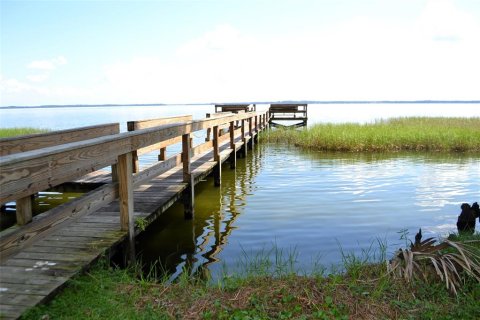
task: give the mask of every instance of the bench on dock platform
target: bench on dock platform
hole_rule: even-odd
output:
[[[271,104],[269,110],[271,116],[270,120],[273,127],[292,127],[277,123],[272,121],[302,121],[293,125],[293,127],[302,127],[307,125],[308,116],[307,115],[307,104]]]
[[[234,113],[243,112],[249,112],[256,111],[256,105],[254,104],[216,104],[215,107],[215,111],[216,113],[223,112],[230,112]]]
[[[141,230],[135,226],[135,218],[145,219],[148,224],[181,197],[184,202],[186,218],[192,218],[194,211],[194,186],[210,172],[214,173],[215,185],[221,182],[221,163],[229,157],[234,161],[237,150],[245,148],[247,141],[253,142],[255,135],[268,124],[268,112],[250,112],[194,121],[188,121],[144,128],[127,132],[43,148],[0,157],[0,204],[16,200],[81,177],[90,172],[116,164],[117,170],[114,180],[75,199],[49,210],[29,223],[17,228],[12,232],[0,232],[0,317],[17,318],[28,308],[49,299],[68,279],[88,266],[99,257],[126,240],[129,244],[130,260],[134,255],[133,237]],[[182,152],[159,161],[134,173],[133,154],[145,148],[167,146],[181,138]],[[192,146],[191,134],[213,127],[213,140]],[[229,124],[229,134],[219,135],[219,127]],[[241,122],[241,127],[235,128],[236,121]]]
[[[307,104],[271,104],[269,110],[273,118],[277,114],[281,114],[284,116],[287,114],[292,114],[294,118],[298,118],[297,115],[298,114],[302,115],[299,117],[306,117],[307,115]]]

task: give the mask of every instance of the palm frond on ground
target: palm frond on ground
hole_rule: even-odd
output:
[[[399,249],[388,263],[388,271],[393,277],[410,282],[415,278],[422,279],[426,281],[439,281],[444,282],[448,290],[457,295],[457,291],[467,278],[471,277],[480,283],[480,251],[478,247],[480,240],[460,241],[444,240],[437,245],[434,238],[429,238],[423,241],[419,241],[412,245],[410,249]]]

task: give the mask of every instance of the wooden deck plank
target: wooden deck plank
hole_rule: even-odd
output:
[[[0,303],[0,318],[3,319],[16,319],[24,312],[25,308],[24,306],[15,306],[7,305]]]
[[[57,282],[51,282],[49,283],[40,285],[22,284],[12,284],[14,283],[5,284],[4,288],[2,283],[0,286],[6,290],[5,292],[21,294],[35,294],[47,296],[46,295],[57,287]]]
[[[0,293],[0,302],[1,300],[3,304],[15,306],[17,305],[22,306],[26,306],[28,307],[36,305],[39,302],[45,297],[42,295],[29,294],[29,295],[13,293]]]

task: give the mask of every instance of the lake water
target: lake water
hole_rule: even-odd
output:
[[[341,262],[341,251],[359,254],[371,247],[378,248],[377,240],[388,245],[389,254],[405,243],[400,237],[402,233],[408,232],[411,239],[420,227],[426,236],[444,236],[456,229],[455,225],[460,203],[480,201],[480,154],[353,154],[306,152],[293,147],[262,143],[245,159],[239,159],[237,170],[230,170],[227,164],[223,169],[221,187],[216,189],[210,179],[196,186],[195,220],[184,221],[182,205],[176,204],[153,224],[138,240],[138,250],[142,252],[144,263],[152,263],[158,260],[173,273],[179,272],[186,263],[195,269],[205,266],[216,275],[224,265],[233,269],[244,254],[253,257],[258,253],[267,254],[274,247],[288,255],[294,253],[299,269],[309,271],[316,262],[330,267]],[[158,107],[104,107],[17,109],[0,109],[0,127],[30,126],[57,129],[62,129],[108,122],[118,122],[193,113],[194,118],[203,118],[207,112],[213,112],[213,106],[162,106]],[[480,116],[480,105],[309,105],[309,124],[317,122],[365,122],[396,116]],[[153,161],[155,154],[143,159],[143,164]],[[204,138],[199,132],[195,137],[199,143]]]

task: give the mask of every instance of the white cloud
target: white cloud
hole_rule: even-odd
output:
[[[480,49],[480,24],[471,14],[456,7],[455,2],[447,0],[433,0],[427,2],[422,12],[418,12],[416,19],[401,22],[362,16],[328,25],[320,29],[305,30],[301,33],[294,33],[263,36],[261,32],[257,34],[246,34],[234,26],[227,24],[220,25],[179,46],[169,58],[154,55],[133,57],[125,60],[119,60],[99,68],[99,74],[92,76],[91,87],[77,88],[47,86],[48,75],[56,68],[68,62],[62,55],[53,59],[33,61],[27,67],[44,71],[26,77],[33,85],[21,88],[26,84],[10,83],[9,90],[22,90],[44,95],[44,99],[57,99],[63,103],[153,103],[258,101],[307,99],[312,100],[384,100],[445,99],[479,99]]]
[[[47,60],[37,60],[33,61],[26,66],[30,69],[35,69],[36,71],[42,73],[31,74],[26,76],[27,80],[34,83],[39,83],[47,81],[50,77],[51,73],[60,66],[67,64],[67,60],[64,56],[60,56]]]
[[[480,30],[478,22],[471,14],[456,7],[454,1],[450,0],[429,0],[418,22],[418,27],[425,37],[427,37],[437,41],[458,41],[463,40],[469,41],[475,39],[478,43],[478,35]]]
[[[42,82],[46,81],[49,77],[49,74],[36,74],[34,75],[30,75],[26,76],[27,79],[32,82]]]
[[[92,91],[89,89],[74,87],[66,85],[56,86],[36,83],[32,84],[11,78],[5,78],[0,75],[0,105],[4,106],[13,105],[28,105],[51,104],[76,104],[85,102],[96,103],[96,98],[91,95]],[[17,98],[21,96],[21,100]]]
[[[47,60],[37,60],[30,62],[27,66],[27,67],[32,69],[49,70],[53,70],[57,68],[59,66],[64,65],[68,62],[66,58],[62,56],[58,56],[58,57]]]
[[[2,93],[2,97],[5,94],[18,93],[22,93],[30,89],[32,87],[31,86],[15,79],[4,79],[2,78],[4,77],[0,78],[0,92]]]

